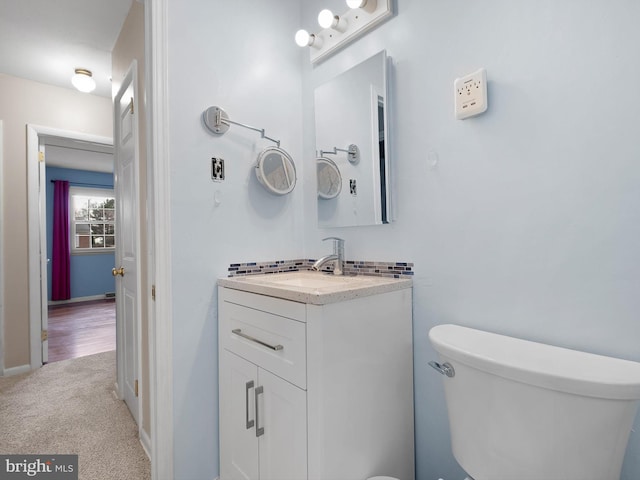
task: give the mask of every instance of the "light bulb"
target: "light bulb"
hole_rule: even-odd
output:
[[[303,47],[309,46],[317,49],[321,48],[323,42],[321,38],[313,34],[309,34],[306,30],[302,29],[296,32],[295,37],[295,41],[298,46]]]
[[[356,9],[360,8],[370,13],[376,10],[377,4],[377,0],[346,0],[347,5],[352,9]]]
[[[326,29],[335,26],[337,23],[336,19],[332,11],[328,9],[324,9],[319,13],[318,18],[318,22],[321,27]]]
[[[309,46],[310,44],[311,36],[306,30],[302,29],[296,32],[295,37],[295,41],[298,46],[302,47]]]
[[[87,93],[91,92],[96,88],[96,84],[92,76],[91,71],[84,69],[75,69],[75,73],[72,77],[71,81],[75,88],[82,92]]]

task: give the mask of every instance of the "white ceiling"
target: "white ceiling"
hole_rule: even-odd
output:
[[[0,0],[0,72],[10,75],[66,88],[73,88],[70,81],[75,68],[84,68],[92,71],[97,87],[93,94],[111,98],[111,52],[133,0]]]

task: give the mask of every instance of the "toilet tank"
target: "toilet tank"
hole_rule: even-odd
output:
[[[577,351],[519,339],[455,325],[440,325],[430,329],[429,338],[442,363],[450,363],[456,373],[451,377],[443,376],[449,419],[453,454],[464,470],[476,480],[618,480],[629,436],[640,398],[640,363]]]

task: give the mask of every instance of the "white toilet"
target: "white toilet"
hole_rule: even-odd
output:
[[[624,454],[640,397],[640,363],[633,362],[556,347],[454,325],[441,325],[430,329],[429,338],[442,361],[429,363],[443,374],[453,454],[466,473],[477,480],[619,480]]]

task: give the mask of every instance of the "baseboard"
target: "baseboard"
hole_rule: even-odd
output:
[[[149,436],[145,430],[144,429],[140,429],[140,442],[148,458],[151,459],[150,450],[151,452],[151,441]]]
[[[24,373],[30,372],[32,367],[28,364],[25,365],[23,365],[15,367],[7,368],[2,372],[2,376],[11,376],[18,375]]]
[[[78,303],[99,300],[112,299],[116,296],[109,296],[106,294],[100,294],[102,295],[97,295],[81,297],[77,297],[65,300],[53,301],[48,301],[48,305],[50,306],[66,304],[74,303]]]

